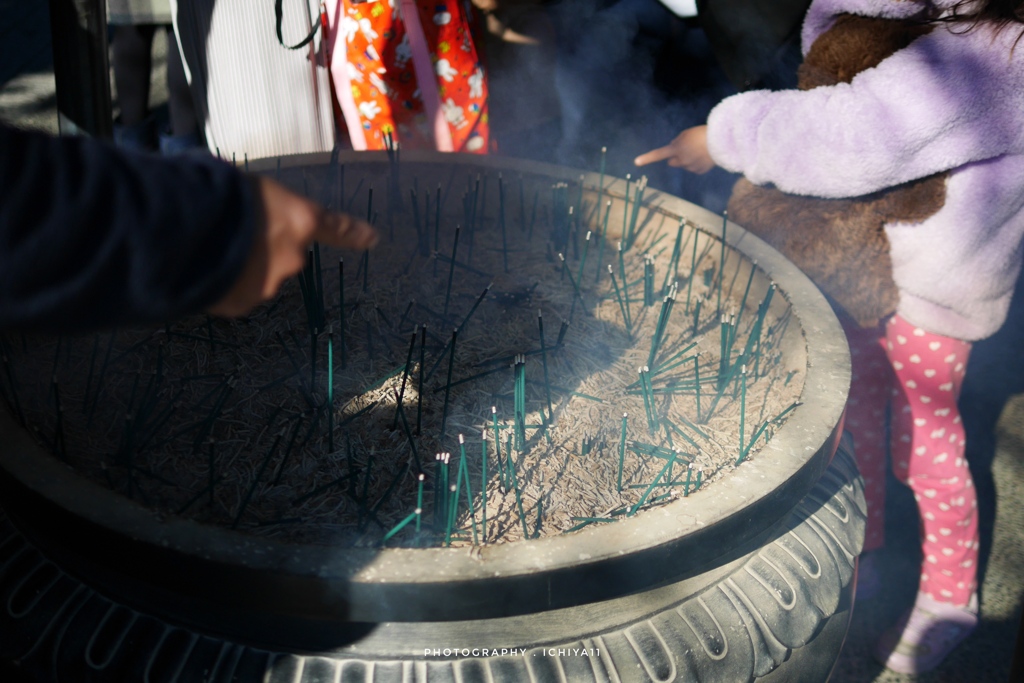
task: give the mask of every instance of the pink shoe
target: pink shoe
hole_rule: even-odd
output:
[[[861,601],[870,600],[878,596],[881,592],[882,584],[880,573],[877,566],[874,553],[870,552],[866,552],[861,554],[858,561],[858,565],[856,593],[856,600]]]
[[[970,604],[966,607],[958,607],[936,601],[924,593],[919,593],[913,606],[895,625],[885,632],[874,650],[874,657],[889,669],[899,673],[916,674],[930,671],[939,665],[953,649],[973,631],[977,624],[977,594],[972,595]]]

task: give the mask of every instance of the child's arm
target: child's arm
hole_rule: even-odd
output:
[[[974,162],[1024,150],[1024,48],[1010,52],[1018,33],[1012,27],[995,35],[985,27],[954,35],[941,26],[849,83],[807,91],[751,92],[728,98],[712,111],[708,124],[708,148],[714,161],[730,171],[741,172],[756,184],[773,183],[785,192],[826,197],[858,196]]]
[[[759,184],[771,183],[789,193],[828,197],[858,196],[977,161],[1024,150],[1024,48],[1010,52],[1018,32],[1011,27],[994,36],[986,27],[954,35],[941,25],[930,34],[860,75],[850,83],[804,91],[754,91],[727,98],[711,112],[706,130],[706,149],[702,149],[703,138],[686,130],[669,145],[638,157],[638,165],[662,159],[696,172],[708,170],[699,160],[708,152],[712,161]]]

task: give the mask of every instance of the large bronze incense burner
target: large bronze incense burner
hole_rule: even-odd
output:
[[[245,321],[185,320],[161,328],[58,339],[6,337],[0,438],[0,494],[6,517],[0,529],[0,656],[15,658],[45,680],[482,680],[824,680],[838,656],[849,620],[856,559],[863,539],[863,494],[848,445],[839,438],[850,377],[844,336],[825,299],[797,269],[761,241],[700,207],[621,179],[499,158],[406,153],[295,157],[249,163],[318,199],[377,220],[383,245],[371,254],[312,253],[303,275]]]

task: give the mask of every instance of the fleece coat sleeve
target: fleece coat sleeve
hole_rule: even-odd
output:
[[[0,126],[0,329],[30,329],[69,332],[119,324],[161,321],[201,310],[218,300],[238,277],[250,249],[258,220],[257,197],[248,179],[228,165],[212,158],[163,159],[154,156],[124,153],[96,141],[77,138],[54,138]]]
[[[1024,46],[1013,47],[1020,31],[1013,27],[997,32],[985,25],[966,32],[962,25],[953,29],[941,25],[876,66],[857,75],[851,83],[800,91],[754,91],[727,98],[712,111],[708,121],[709,154],[722,168],[741,173],[756,184],[773,184],[787,193],[833,198],[858,196],[975,162],[1024,151]]]

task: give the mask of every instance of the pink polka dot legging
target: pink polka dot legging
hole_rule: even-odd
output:
[[[938,601],[965,607],[976,588],[978,541],[976,495],[964,455],[965,434],[957,405],[971,344],[924,331],[895,315],[879,327],[867,329],[844,323],[852,354],[853,377],[845,428],[853,434],[857,462],[864,478],[868,512],[865,552],[884,545],[885,462],[884,413],[888,399],[892,399],[891,457],[895,477],[912,489],[921,515],[923,555],[920,590]]]

